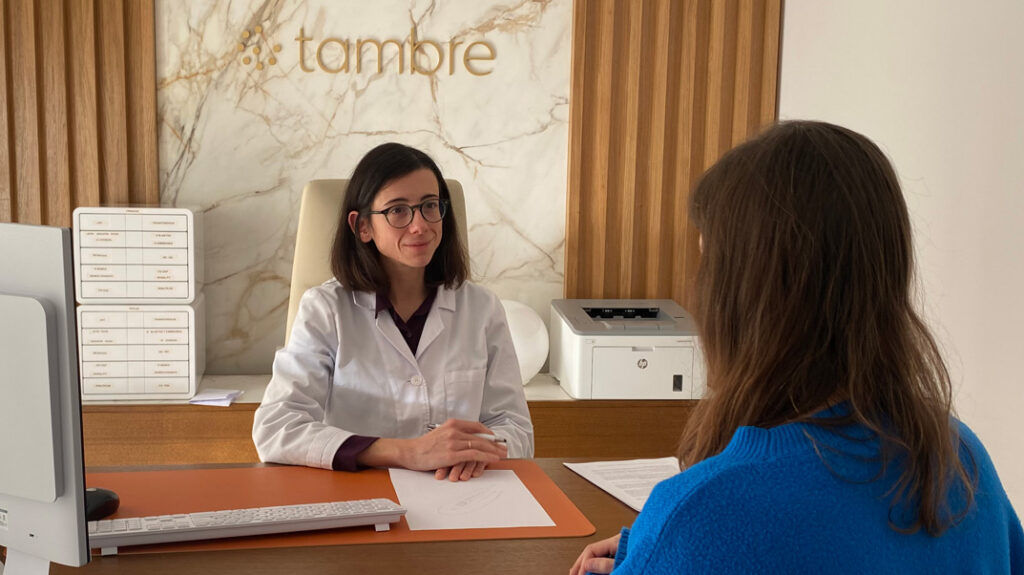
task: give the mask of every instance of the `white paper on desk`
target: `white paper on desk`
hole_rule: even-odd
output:
[[[220,389],[210,388],[202,391],[189,400],[189,403],[199,405],[220,406],[225,407],[230,406],[233,401],[242,395],[245,391],[237,390]]]
[[[434,479],[434,472],[423,472],[400,469],[390,469],[390,477],[401,505],[407,509],[406,519],[410,530],[457,529],[542,526],[556,525],[514,472],[510,470],[487,470],[479,477],[457,482]]]
[[[680,473],[678,458],[666,457],[657,459],[642,459],[619,461],[604,461],[581,463],[564,462],[565,466],[632,508],[640,512],[656,483]]]

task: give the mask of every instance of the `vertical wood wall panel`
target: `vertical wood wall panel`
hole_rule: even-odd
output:
[[[658,277],[658,263],[663,254],[660,242],[652,240],[660,238],[665,226],[664,215],[670,214],[673,208],[671,195],[658,196],[650,191],[664,189],[665,170],[661,169],[672,144],[667,137],[668,107],[669,103],[668,90],[671,72],[668,46],[673,30],[671,15],[672,4],[663,2],[657,5],[654,10],[647,10],[653,30],[647,56],[650,63],[650,91],[651,95],[649,128],[645,135],[649,148],[648,156],[653,160],[641,166],[644,171],[644,185],[640,186],[646,194],[644,206],[647,233],[640,237],[646,247],[640,271],[635,277],[645,293],[669,285]]]
[[[774,121],[782,0],[577,0],[574,6],[573,63],[570,110],[569,188],[567,202],[565,295],[574,298],[671,298],[688,306],[699,253],[696,234],[685,213],[690,190],[703,171],[726,151]]]
[[[687,282],[695,273],[698,260],[697,233],[689,224],[687,202],[689,191],[699,175],[703,160],[704,123],[695,119],[703,117],[706,104],[704,85],[708,66],[698,66],[696,62],[702,62],[707,58],[709,33],[710,11],[707,3],[688,2],[681,11],[683,32],[679,53],[680,63],[678,115],[674,130],[678,142],[675,155],[673,187],[665,193],[674,197],[673,224],[671,236],[672,252],[666,254],[658,274],[671,277],[671,286],[667,293],[671,293],[675,300],[686,305],[690,303],[685,299]],[[667,292],[659,291],[652,298]]]
[[[45,159],[44,164],[44,190],[47,224],[70,227],[72,223],[71,195],[65,192],[70,190],[67,120],[67,84],[65,50],[63,42],[43,41],[41,45],[42,79],[42,98],[41,115],[44,127],[43,131]],[[63,38],[64,14],[59,0],[42,0],[39,4],[41,39]]]
[[[647,80],[646,73],[642,77],[643,57],[645,40],[643,16],[645,5],[641,2],[629,2],[626,7],[618,30],[625,32],[623,60],[616,76],[626,81],[614,83],[619,96],[625,121],[614,124],[621,132],[615,139],[616,156],[621,158],[620,178],[613,189],[620,193],[616,205],[628,205],[638,207],[641,203],[637,193],[640,171],[637,164],[639,149],[642,142],[640,114],[639,91],[643,89],[641,79]],[[634,231],[634,222],[642,228],[642,221],[635,221],[643,215],[642,210],[635,210],[635,215],[622,211],[618,215],[619,235],[617,239],[618,245],[605,246],[608,252],[617,255],[616,260],[618,264],[615,277],[610,280],[619,285],[629,285],[633,274],[633,263],[638,247]]]
[[[760,44],[761,28],[755,28],[756,8],[763,5],[759,2],[741,2],[738,8],[736,45],[736,58],[733,76],[735,91],[733,101],[731,140],[733,143],[744,141],[748,132],[748,121],[752,102],[759,101],[755,94],[751,94],[753,85],[759,85],[760,66],[752,66],[754,55],[754,44]]]
[[[13,219],[12,210],[13,168],[11,138],[12,140],[11,119],[11,98],[10,83],[8,79],[10,64],[8,56],[7,41],[9,35],[7,31],[7,8],[8,0],[0,0],[0,94],[3,100],[0,106],[0,221],[9,221]]]
[[[611,65],[614,54],[615,41],[614,32],[615,4],[604,3],[589,22],[593,22],[591,38],[598,39],[589,48],[598,50],[599,60],[587,63],[588,70],[587,75],[593,79],[596,89],[594,106],[588,109],[584,119],[590,133],[585,139],[589,149],[584,159],[591,165],[607,166],[612,144],[611,123],[603,124],[611,117],[613,76]],[[592,230],[605,223],[608,216],[606,209],[609,203],[609,177],[614,177],[614,173],[606,173],[606,178],[596,178],[584,173],[585,179],[581,183],[587,194],[581,212],[587,215],[585,230]],[[590,279],[600,287],[605,284],[605,244],[595,238],[580,244],[581,254],[587,263]],[[610,64],[601,66],[602,61]],[[586,47],[581,53],[586,55]]]
[[[101,206],[99,166],[99,133],[97,105],[96,60],[95,41],[95,10],[93,0],[64,0],[68,17],[65,44],[69,67],[68,95],[71,106],[69,118],[71,175],[71,192],[72,206]],[[72,48],[72,44],[77,45],[77,49]]]
[[[128,154],[129,201],[133,204],[159,204],[156,118],[155,53],[155,19],[153,3],[129,1],[125,4],[127,93],[134,95],[127,99],[128,115],[128,149],[135,152]]]
[[[765,17],[763,23],[763,54],[761,84],[760,125],[767,125],[776,119],[779,67],[781,63],[780,56],[782,10],[781,1],[767,3],[765,11]]]
[[[15,201],[15,216],[18,221],[31,224],[43,223],[41,173],[41,153],[39,126],[39,101],[38,96],[36,39],[34,5],[20,0],[11,0],[7,16],[9,24],[11,69],[9,76],[11,87],[13,111],[13,133],[18,142],[14,149],[14,162],[15,184],[19,190],[25,190],[25,195],[19,194]]]
[[[704,89],[707,98],[706,103],[706,117],[701,120],[705,127],[705,140],[702,147],[704,154],[701,165],[707,165],[713,162],[716,155],[713,150],[717,149],[723,131],[728,133],[727,119],[722,117],[721,103],[721,96],[723,89],[723,72],[725,57],[725,48],[726,4],[733,0],[711,0],[710,30],[707,47],[706,75]],[[715,118],[720,121],[706,122],[707,118]],[[694,87],[699,89],[699,85]]]
[[[156,130],[154,0],[0,0],[0,149],[0,221],[70,226],[72,209],[79,206],[116,205],[158,205]]]
[[[128,205],[130,196],[128,186],[126,85],[124,11],[120,0],[96,0],[96,21],[105,27],[102,33],[96,37],[97,64],[98,106],[101,148],[100,159],[100,172],[104,203],[111,205]]]
[[[588,128],[590,117],[584,115],[584,106],[570,106],[570,125],[577,128],[569,131],[569,149],[567,154],[569,165],[567,172],[568,184],[566,207],[566,228],[565,249],[566,259],[572,253],[577,265],[566,265],[564,271],[565,285],[578,285],[580,281],[579,274],[580,267],[579,262],[588,262],[581,249],[580,242],[581,221],[582,217],[580,191],[584,186],[582,179],[584,175],[579,167],[590,163],[593,159],[588,153],[592,151],[591,145],[584,146],[584,142],[588,142],[592,131]],[[592,77],[587,69],[587,62],[592,64],[597,60],[583,58],[586,43],[574,41],[571,47],[571,61],[574,63],[571,68],[570,79],[571,86],[582,86],[592,82]],[[574,33],[589,37],[593,35],[592,26],[593,14],[589,18],[586,10],[575,9],[573,13],[572,29]],[[0,210],[3,209],[3,197],[0,195]]]

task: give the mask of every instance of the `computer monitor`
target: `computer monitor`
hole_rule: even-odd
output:
[[[84,498],[84,472],[70,229],[0,223],[0,545],[7,547],[6,567],[0,567],[1,575],[47,574],[51,562],[72,566],[84,566],[89,560]]]

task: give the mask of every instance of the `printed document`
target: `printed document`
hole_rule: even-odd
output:
[[[240,390],[206,388],[189,400],[189,404],[227,407],[231,405],[234,401],[245,392]]]
[[[674,457],[655,459],[643,459],[619,461],[604,461],[581,463],[564,463],[565,466],[632,508],[639,512],[656,484],[680,472],[678,459]]]
[[[480,476],[467,481],[452,482],[446,479],[436,480],[433,473],[390,468],[390,477],[401,505],[407,509],[405,517],[410,530],[551,526],[556,525],[514,472],[510,470],[487,470]]]

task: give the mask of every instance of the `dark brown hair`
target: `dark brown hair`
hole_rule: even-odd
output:
[[[726,154],[702,178],[690,199],[690,213],[704,243],[697,279],[695,313],[707,362],[708,387],[682,435],[679,458],[689,466],[723,450],[739,426],[771,427],[790,422],[808,422],[836,430],[852,423],[862,424],[879,440],[881,469],[899,459],[901,473],[891,492],[893,506],[910,503],[917,516],[907,525],[889,524],[895,529],[912,532],[921,528],[936,536],[965,514],[972,501],[974,478],[960,458],[961,442],[953,420],[949,374],[934,339],[914,308],[912,297],[914,258],[908,212],[896,174],[882,151],[863,135],[823,122],[783,122]],[[839,401],[849,402],[849,415],[832,418],[812,417],[819,409]],[[950,488],[966,495],[959,514],[947,509]]]
[[[359,218],[366,217],[378,192],[390,182],[420,169],[428,169],[436,176],[441,200],[451,202],[449,189],[437,165],[428,155],[417,149],[397,143],[386,143],[373,148],[360,160],[352,174],[347,187],[331,252],[332,271],[337,280],[348,289],[388,294],[391,283],[381,264],[379,252],[374,242],[362,243],[348,225],[348,214],[352,211],[359,212]],[[460,238],[453,210],[449,209],[442,221],[442,235],[440,243],[425,271],[426,286],[443,286],[457,289],[468,277],[468,257]]]

